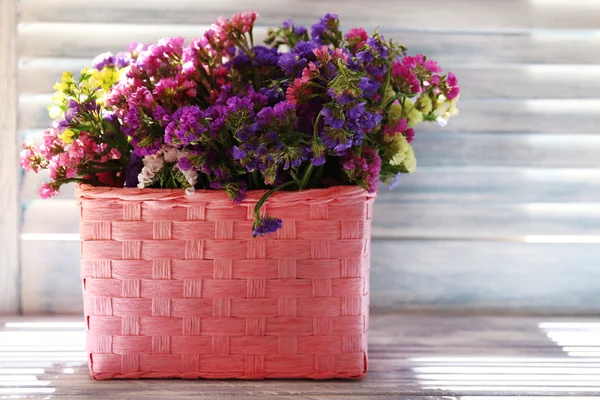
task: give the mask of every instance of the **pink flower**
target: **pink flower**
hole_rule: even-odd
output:
[[[293,82],[288,88],[286,92],[286,100],[290,103],[295,105],[307,99],[312,93],[311,89],[308,85],[310,78],[310,72],[308,68],[303,69],[302,78],[296,78]]]
[[[440,68],[435,61],[426,59],[424,55],[418,53],[415,57],[409,56],[405,57],[402,61],[403,65],[412,70],[421,67],[427,70],[431,73],[437,73],[442,72],[441,66]]]
[[[65,168],[65,172],[64,173],[66,178],[70,179],[73,178],[77,177],[77,171],[76,169],[72,167],[67,167],[69,168]]]
[[[154,99],[151,92],[145,87],[140,87],[136,89],[136,90],[129,98],[130,103],[137,106],[149,108],[153,108]],[[159,85],[160,84],[163,80],[159,81]]]
[[[384,134],[389,136],[393,136],[397,134],[397,133],[401,133],[405,131],[407,127],[407,118],[402,118],[395,126],[393,125],[386,125],[384,129]]]
[[[329,52],[329,48],[326,46],[322,46],[320,49],[318,48],[313,49],[313,52],[319,62],[323,63],[327,63],[329,62],[331,58]]]
[[[336,48],[331,56],[333,62],[336,63],[340,59],[347,63],[348,60],[348,55],[344,53],[343,54],[343,49],[339,48]]]
[[[447,76],[446,83],[448,90],[446,96],[449,100],[453,100],[454,99],[459,95],[460,91],[460,89],[458,85],[458,81],[456,77],[453,73],[449,72]]]
[[[233,15],[231,21],[232,25],[243,33],[248,33],[252,28],[258,16],[257,12],[251,11],[246,11],[242,13],[238,13]]]
[[[46,199],[59,194],[59,193],[51,184],[47,183],[43,183],[39,191],[39,194],[41,198]]]
[[[109,155],[110,159],[116,160],[121,158],[122,156],[121,152],[117,149],[116,148],[112,148],[109,152]]]
[[[394,62],[392,66],[392,77],[395,83],[400,89],[404,93],[419,93],[421,90],[421,86],[420,82],[418,78],[409,68],[402,64],[398,62]]]
[[[407,128],[403,133],[403,134],[406,139],[408,143],[411,143],[413,141],[415,133],[413,128]]]
[[[369,37],[366,31],[362,28],[351,28],[345,36],[346,39],[349,43],[351,48],[356,51],[362,47],[366,42]]]

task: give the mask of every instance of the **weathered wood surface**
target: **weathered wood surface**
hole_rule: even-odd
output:
[[[15,313],[19,312],[18,233],[19,216],[18,183],[16,148],[17,114],[17,90],[16,77],[17,71],[16,24],[16,12],[14,0],[0,0],[0,47],[1,51],[0,60],[0,283],[0,314],[7,313]]]
[[[407,29],[440,30],[475,30],[487,32],[501,30],[558,29],[572,28],[579,29],[600,29],[600,8],[585,1],[548,1],[502,0],[481,1],[463,0],[453,1],[451,7],[445,0],[430,0],[425,8],[419,2],[388,0],[374,0],[365,8],[365,1],[355,0],[344,1],[342,6],[331,2],[308,0],[301,1],[289,0],[260,0],[252,2],[251,8],[261,14],[263,23],[269,25],[280,22],[292,16],[300,23],[310,23],[327,12],[337,12],[347,25],[382,26]],[[167,3],[156,0],[141,2],[129,2],[114,0],[97,1],[82,9],[76,0],[61,1],[55,4],[42,0],[25,0],[20,3],[20,11],[24,22],[45,21],[54,21],[58,22],[75,21],[105,22],[126,21],[133,23],[156,23],[193,24],[210,23],[220,15],[228,16],[250,6],[237,1],[228,1],[211,3],[188,0]]]
[[[596,318],[519,317],[509,316],[500,317],[429,314],[388,314],[370,316],[369,372],[365,378],[353,381],[267,380],[261,381],[205,380],[182,380],[94,381],[89,378],[84,351],[85,336],[82,318],[14,318],[0,321],[0,395],[27,396],[61,398],[129,398],[134,399],[193,398],[204,397],[212,399],[273,399],[288,398],[308,400],[342,399],[347,400],[392,398],[415,400],[438,399],[475,400],[481,396],[505,400],[512,396],[594,396],[577,398],[596,398],[600,393],[600,360],[583,347],[575,354],[570,348],[590,340],[591,335],[600,334],[600,320]]]
[[[423,52],[444,65],[449,64],[497,65],[516,64],[537,65],[542,64],[559,65],[563,64],[592,66],[600,62],[600,37],[584,32],[548,31],[481,33],[456,30],[444,31],[409,31],[382,26],[380,30],[386,37],[392,38],[408,47],[411,53]],[[19,37],[22,48],[21,56],[27,59],[42,57],[72,59],[90,59],[103,51],[121,51],[132,41],[150,43],[161,37],[176,36],[194,37],[204,32],[206,25],[150,25],[45,23],[26,23],[19,26]],[[80,41],[73,40],[72,31],[78,31],[84,40]],[[69,46],[56,45],[57,41],[67,41]],[[103,42],[94,36],[107,37]]]

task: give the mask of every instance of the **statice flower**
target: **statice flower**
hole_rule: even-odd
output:
[[[176,146],[185,146],[196,143],[201,140],[202,135],[206,133],[208,129],[204,124],[205,114],[198,106],[184,106],[176,111],[172,117],[172,121],[166,126],[164,139],[166,143]]]
[[[110,52],[106,52],[101,54],[94,58],[92,62],[93,68],[98,69],[96,70],[101,70],[107,67],[113,67],[113,69],[116,65],[116,60],[115,56],[111,53]]]
[[[341,38],[341,34],[338,27],[339,23],[338,14],[333,14],[327,13],[324,17],[320,18],[318,22],[311,26],[311,40],[318,44],[326,44],[330,43],[335,45]]]
[[[281,189],[299,190],[336,185],[357,185],[370,192],[377,191],[378,180],[389,186],[396,185],[402,173],[412,172],[417,165],[411,144],[418,124],[431,121],[444,126],[456,113],[460,90],[456,76],[451,73],[443,75],[440,65],[422,55],[407,56],[407,49],[375,32],[370,34],[360,27],[341,33],[337,14],[326,14],[307,30],[288,19],[278,28],[269,30],[264,44],[254,45],[253,28],[258,14],[250,11],[217,20],[204,34],[185,45],[183,38],[164,38],[148,46],[136,43],[122,53],[103,53],[94,59],[92,68],[83,70],[79,78],[67,72],[55,86],[49,113],[54,122],[43,134],[43,144],[36,146],[30,142],[23,143],[20,164],[26,170],[46,170],[51,181],[40,188],[41,197],[54,196],[63,184],[73,182],[118,187],[182,188],[190,196],[198,189],[222,190],[235,202],[243,201],[248,190],[266,190],[254,209],[253,235],[260,236],[275,232],[284,223],[275,216],[261,217],[260,209],[270,195]]]
[[[280,229],[282,226],[282,220],[278,218],[274,218],[269,216],[263,217],[265,218],[260,218],[254,222],[253,227],[253,237],[260,236],[264,236],[268,234],[273,233]]]

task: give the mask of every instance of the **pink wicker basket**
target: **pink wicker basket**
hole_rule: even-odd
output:
[[[372,208],[375,197],[356,187],[339,187],[298,192],[278,192],[266,202],[266,213],[283,219],[283,228],[269,237],[253,238],[251,232],[253,208],[263,192],[250,192],[242,204],[233,204],[223,192],[201,191],[189,197],[180,190],[125,189],[101,188],[82,185],[76,190],[81,212],[81,263],[90,373],[94,379],[130,378],[231,378],[250,379],[273,378],[357,378],[366,374],[369,295],[370,237]]]

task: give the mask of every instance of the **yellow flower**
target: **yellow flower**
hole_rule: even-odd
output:
[[[70,129],[67,129],[60,135],[59,136],[61,140],[64,144],[69,144],[73,143],[75,134],[75,132]]]
[[[415,171],[416,169],[416,160],[412,146],[411,147],[409,143],[409,147],[406,152],[404,161],[402,162],[403,166],[406,171],[406,172],[411,173]]]
[[[59,117],[62,113],[62,109],[58,106],[56,105],[52,105],[48,107],[48,109],[50,118],[55,119]]]
[[[443,115],[443,118],[447,120],[448,119],[453,116],[455,116],[459,114],[459,110],[456,106],[457,100],[458,102],[458,97],[449,102],[449,106],[447,110]]]
[[[407,116],[407,123],[409,127],[413,127],[417,125],[422,122],[423,122],[423,114],[415,107],[413,107],[410,111]]]
[[[414,156],[414,152],[411,146],[403,135],[398,134],[393,137],[394,143],[390,147],[394,148],[397,151],[390,161],[390,165],[397,166],[403,165],[402,166],[407,172],[413,172],[416,167],[416,160]]]
[[[63,92],[67,90],[74,82],[73,78],[73,74],[70,72],[64,72],[62,76],[61,82],[56,83],[53,87],[57,92]]]
[[[388,113],[390,118],[395,121],[397,121],[401,119],[403,111],[403,106],[399,103],[393,103],[388,109]]]
[[[433,110],[433,106],[431,97],[428,95],[424,96],[421,96],[417,102],[416,107],[419,110],[424,114],[428,114]]]

